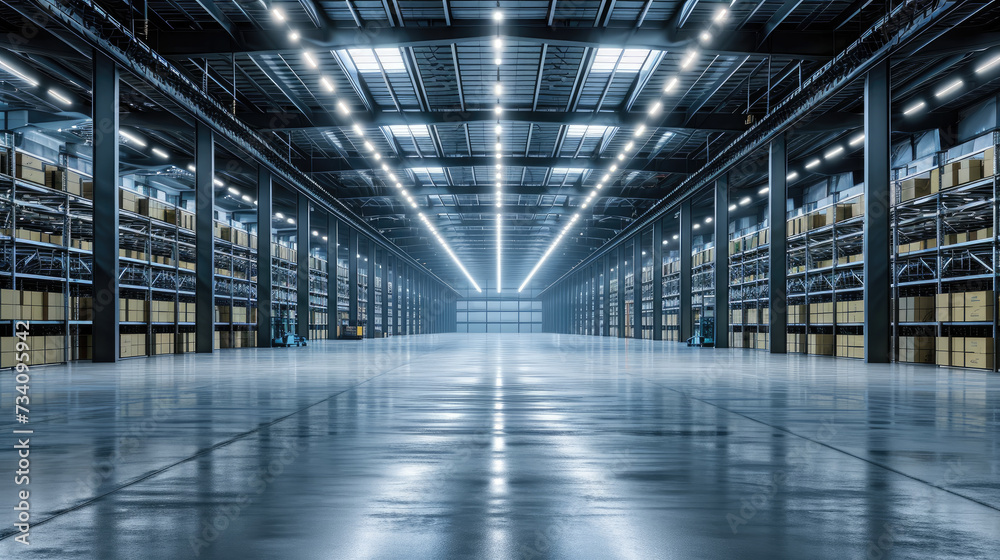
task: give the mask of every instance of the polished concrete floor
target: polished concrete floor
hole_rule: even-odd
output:
[[[0,480],[0,558],[102,559],[518,559],[896,559],[1000,559],[1000,374],[906,365],[867,366],[857,361],[815,357],[776,357],[749,350],[699,350],[668,343],[573,336],[452,334],[405,337],[359,342],[320,342],[303,349],[229,350],[210,355],[129,360],[115,366],[88,364],[36,368],[31,389],[31,547],[16,543],[13,538],[14,470],[13,375],[0,371],[4,435]]]

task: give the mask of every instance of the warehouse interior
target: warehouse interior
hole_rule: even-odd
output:
[[[480,558],[484,559],[787,558],[1000,558],[1000,375],[997,293],[1000,279],[1000,2],[980,0],[222,0],[3,0],[0,10],[0,393],[5,428],[0,543],[3,558]]]

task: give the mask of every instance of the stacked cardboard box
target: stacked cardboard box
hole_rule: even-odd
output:
[[[934,296],[916,296],[914,297],[900,297],[898,301],[898,322],[931,322],[935,321],[935,300]]]
[[[180,268],[193,271],[196,270],[196,263],[182,260],[178,263],[179,268]]]
[[[807,339],[808,343],[807,351],[809,354],[822,355],[834,355],[834,334],[809,334]]]
[[[169,323],[173,323],[175,320],[175,302],[171,301],[159,301],[155,300],[150,302],[150,317],[152,322]]]
[[[945,234],[941,244],[945,246],[972,241],[993,239],[993,228],[991,227],[990,227],[972,231],[949,234]]]
[[[941,322],[992,322],[994,314],[994,295],[992,291],[971,292],[944,294],[938,294],[935,298],[936,321]]]
[[[764,350],[769,349],[769,341],[767,333],[756,333],[756,339],[754,348]]]
[[[84,197],[93,200],[93,182],[84,178],[80,173],[72,170],[68,170],[64,173],[66,181],[66,191],[74,195]]]
[[[119,208],[122,210],[138,213],[139,209],[139,200],[142,196],[137,193],[123,189],[119,189]]]
[[[744,314],[742,309],[730,309],[730,324],[743,324],[743,318]]]
[[[823,302],[821,303],[813,303],[809,304],[809,322],[812,324],[832,324],[834,321],[834,302]]]
[[[836,336],[836,356],[840,357],[857,358],[864,358],[864,339],[863,335],[850,335],[840,334]]]
[[[232,235],[233,229],[229,226],[223,224],[219,222],[214,222],[214,236],[219,239],[227,241],[232,241]]]
[[[904,180],[900,183],[900,201],[904,202],[906,201],[925,196],[938,192],[936,182],[929,178],[912,178]]]
[[[64,173],[59,167],[48,164],[44,164],[44,175],[45,179],[44,183],[47,188],[63,191],[63,181]]]
[[[836,304],[836,319],[838,324],[849,323],[864,323],[864,300],[855,300],[853,301],[838,301]]]
[[[195,333],[192,332],[178,333],[178,348],[179,352],[184,353],[195,352]]]
[[[86,251],[93,251],[93,242],[85,240],[77,239],[71,239],[70,246],[79,249]]]
[[[43,186],[45,182],[44,163],[39,159],[21,152],[17,152],[15,158],[15,176],[20,179]]]
[[[788,305],[788,323],[793,324],[802,324],[806,323],[807,305]]]
[[[61,335],[30,335],[23,341],[14,337],[0,337],[0,367],[7,368],[16,366],[25,353],[27,359],[21,360],[29,366],[46,364],[61,363],[65,361],[65,337]],[[20,342],[27,344],[28,348],[24,350],[18,350],[16,345]]]
[[[983,160],[977,159],[967,159],[959,162],[958,180],[958,184],[964,184],[984,178],[984,171]]]
[[[934,337],[903,336],[899,337],[898,360],[902,362],[917,363],[934,363],[935,354],[934,356],[936,342]]]
[[[178,302],[178,322],[185,323],[192,323],[196,321],[195,302]]]
[[[147,337],[145,333],[120,334],[120,357],[125,358],[130,357],[147,356],[146,343]]]
[[[184,229],[193,231],[195,228],[195,214],[187,211],[179,209],[175,211],[176,215],[176,225]]]
[[[838,265],[844,265],[857,262],[863,262],[863,254],[859,253],[858,254],[848,255],[838,257],[837,262]]]
[[[119,301],[119,322],[148,322],[148,318],[149,304],[145,300],[120,298]]]
[[[63,246],[63,236],[60,234],[42,232],[23,228],[19,228],[12,230],[8,228],[0,229],[0,235],[8,237],[14,237],[23,240],[40,242],[45,243],[50,243]]]
[[[988,177],[995,174],[995,148],[991,147],[984,151],[984,177]]]
[[[231,313],[231,306],[221,306],[217,305],[215,308],[215,323],[230,323],[232,314]]]
[[[788,333],[786,340],[786,351],[800,353],[805,352],[807,348],[807,336],[804,334],[792,333]]]
[[[64,294],[56,292],[40,292],[4,289],[0,293],[0,310],[4,319],[44,321],[65,321],[65,303]]]
[[[156,355],[171,354],[175,353],[175,345],[176,335],[173,333],[154,333],[154,341],[153,354]]]
[[[714,262],[714,249],[710,248],[709,249],[696,253],[693,257],[692,262],[692,266],[699,266],[710,263]]]
[[[927,239],[926,240],[916,241],[916,242],[900,244],[898,247],[898,253],[903,254],[928,249],[932,249],[937,247],[937,239]]]
[[[170,223],[175,223],[175,217],[171,207],[167,204],[163,202],[145,197],[139,195],[138,200],[138,213],[160,221],[168,222],[167,218],[168,210],[171,210],[171,217],[174,220],[169,220]]]
[[[70,312],[69,320],[76,321],[89,321],[93,320],[93,307],[92,298],[87,296],[70,296],[69,312]]]

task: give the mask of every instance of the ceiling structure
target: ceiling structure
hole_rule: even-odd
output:
[[[481,285],[496,279],[498,247],[503,252],[503,286],[516,288],[563,235],[532,282],[542,289],[620,232],[680,184],[885,14],[885,3],[868,0],[550,0],[546,1],[286,0],[153,0],[131,3],[98,3],[289,157],[290,161],[413,257],[454,286],[466,284],[457,259]],[[843,91],[817,109],[789,143],[790,156],[799,157],[861,126],[858,90]],[[969,48],[944,35],[931,53],[918,53],[893,68],[912,88],[898,97],[919,95],[935,65],[967,63]],[[5,45],[24,59],[49,65],[51,76],[74,73],[70,60],[55,60],[29,45]],[[816,172],[843,172],[845,162]],[[497,180],[497,147],[502,167]],[[622,167],[604,180],[611,166]]]

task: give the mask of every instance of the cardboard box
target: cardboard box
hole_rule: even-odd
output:
[[[991,176],[995,174],[995,148],[991,147],[984,151],[984,169],[983,173],[985,177]]]
[[[52,189],[59,190],[63,190],[63,172],[58,168],[47,165],[44,173],[45,177],[45,186]]]
[[[929,195],[936,191],[932,187],[931,179],[926,178],[913,178],[902,181],[900,185],[901,190],[900,201],[906,201]]]
[[[943,166],[940,172],[941,182],[941,190],[952,188],[960,184],[960,179],[959,175],[960,167],[958,163],[953,163]]]
[[[975,159],[969,159],[959,162],[959,170],[958,183],[963,184],[981,179],[983,178],[983,160]]]

